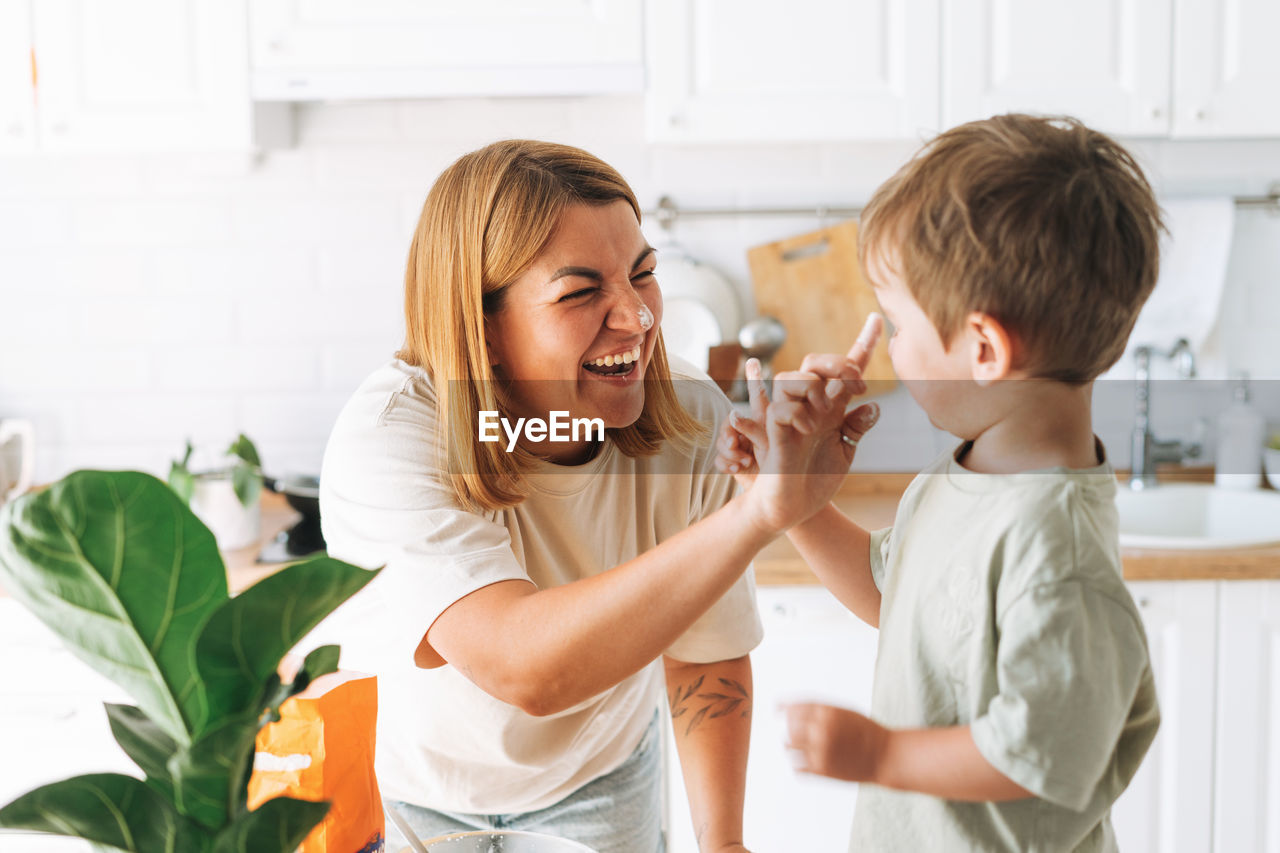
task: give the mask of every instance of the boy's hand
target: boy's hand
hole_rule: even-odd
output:
[[[876,781],[890,730],[854,711],[822,704],[802,703],[786,706],[788,741],[786,745],[794,754],[799,771],[854,782]]]

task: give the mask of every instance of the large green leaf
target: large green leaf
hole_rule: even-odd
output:
[[[257,853],[292,850],[326,812],[327,804],[275,799],[248,813],[245,797],[256,732],[263,722],[276,716],[279,703],[337,665],[337,647],[324,647],[310,654],[294,683],[282,686],[275,670],[281,657],[329,613],[377,574],[325,557],[287,568],[234,598],[228,598],[224,568],[211,534],[164,483],[140,472],[76,472],[44,492],[18,499],[0,510],[0,583],[61,637],[69,649],[95,669],[123,685],[139,706],[108,705],[108,716],[117,742],[147,775],[147,781],[110,774],[79,777],[32,791],[0,810],[0,825],[80,836],[103,848],[172,853],[208,853],[214,843],[225,853]]]
[[[187,747],[180,747],[134,707],[107,704],[108,718],[117,741],[146,774],[148,783],[171,800],[178,812],[211,829],[218,829],[233,815],[247,810],[247,785],[252,768],[255,738],[262,725],[279,717],[278,707],[287,699],[305,689],[316,677],[337,670],[340,648],[330,645],[315,650],[307,656],[292,682],[283,685],[273,673],[261,690],[264,697],[251,711],[220,721]]]
[[[142,472],[76,472],[48,489],[7,504],[0,514],[0,583],[64,640],[69,650],[121,686],[137,701],[142,711],[177,742],[188,743],[196,723],[207,718],[204,693],[194,664],[195,639],[211,614],[228,600],[225,570],[212,535],[164,483]]]
[[[320,557],[284,568],[229,600],[212,615],[197,642],[197,664],[208,695],[208,720],[212,721],[228,715],[261,710],[262,689],[276,669],[282,657],[328,614],[378,574],[327,557]]]
[[[132,853],[201,853],[206,847],[203,834],[178,815],[166,800],[140,780],[119,774],[90,774],[46,785],[27,793],[0,809],[0,827],[37,831],[82,838],[98,844]],[[263,847],[257,849],[292,849]]]
[[[323,818],[329,807],[328,802],[313,802],[279,797],[266,802],[254,811],[241,815],[226,829],[215,837],[211,853],[260,853],[264,851],[293,851]]]
[[[124,751],[147,776],[147,782],[166,798],[172,800],[174,792],[172,779],[167,767],[168,760],[179,748],[178,744],[136,707],[126,705],[106,703],[106,712],[113,736]]]
[[[256,710],[221,720],[187,748],[180,750],[170,757],[166,768],[173,781],[175,791],[174,800],[177,810],[209,828],[216,829],[224,825],[236,810],[243,810],[247,795],[246,788],[252,766],[255,740],[258,729],[259,715]]]

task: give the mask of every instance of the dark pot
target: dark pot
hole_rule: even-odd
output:
[[[264,477],[264,483],[269,490],[283,495],[289,506],[301,514],[302,518],[290,528],[281,532],[263,549],[258,558],[259,562],[284,562],[324,553],[326,547],[321,530],[319,496],[319,479],[313,476],[301,475],[287,475],[279,478]]]

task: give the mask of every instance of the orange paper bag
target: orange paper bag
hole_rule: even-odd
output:
[[[316,679],[307,689],[285,701],[280,708],[281,719],[262,728],[257,735],[254,768],[248,788],[248,805],[251,810],[278,796],[331,803],[330,809],[323,821],[312,830],[299,849],[300,853],[380,853],[385,850],[383,809],[374,771],[374,757],[377,704],[376,677],[354,672],[335,672]]]

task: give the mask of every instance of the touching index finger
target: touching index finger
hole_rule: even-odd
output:
[[[854,363],[860,372],[865,372],[873,350],[881,335],[883,327],[883,320],[880,314],[872,311],[868,316],[857,339],[848,352],[846,357]]]

